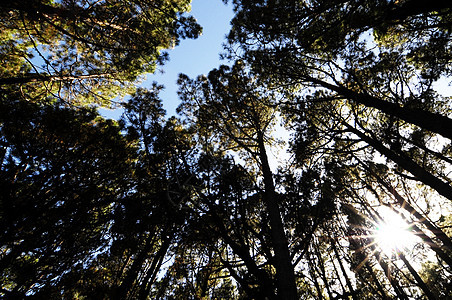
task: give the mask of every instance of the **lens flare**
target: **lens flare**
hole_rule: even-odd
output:
[[[410,226],[404,221],[402,217],[392,211],[388,209],[383,212],[384,221],[380,222],[377,226],[375,233],[375,242],[378,246],[385,254],[390,255],[398,251],[411,248],[415,245],[417,238],[409,229]]]

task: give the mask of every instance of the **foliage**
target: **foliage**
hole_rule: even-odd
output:
[[[119,95],[132,92],[134,83],[140,75],[154,72],[157,63],[163,63],[167,56],[161,50],[175,47],[183,38],[196,38],[201,31],[201,27],[196,23],[194,18],[185,14],[190,8],[190,1],[181,0],[175,1],[47,1],[36,0],[30,1],[8,1],[0,5],[1,31],[1,54],[3,65],[0,71],[0,84],[6,88],[23,93],[25,98],[38,100],[47,95],[53,95],[67,102],[87,105],[92,104],[111,105],[110,101]]]
[[[226,55],[232,62],[195,79],[179,75],[180,118],[166,116],[159,94],[163,87],[155,83],[148,89],[137,89],[123,106],[123,116],[117,121],[103,119],[91,108],[70,108],[64,103],[69,90],[61,89],[60,100],[53,90],[42,92],[43,83],[64,83],[79,94],[81,87],[74,78],[65,82],[61,76],[83,76],[103,69],[116,77],[104,87],[107,97],[119,95],[108,84],[133,81],[144,72],[152,71],[160,57],[161,48],[175,45],[181,37],[195,37],[199,30],[193,19],[185,19],[186,1],[116,2],[32,2],[28,7],[21,1],[0,5],[3,9],[0,55],[8,64],[0,67],[3,80],[22,79],[1,89],[0,111],[1,183],[0,208],[0,266],[1,296],[10,298],[195,299],[445,299],[451,298],[452,251],[451,220],[452,203],[451,154],[451,103],[438,84],[450,79],[450,58],[451,6],[441,1],[278,1],[233,1],[235,16]],[[384,245],[380,229],[396,215],[405,226],[405,235],[411,234],[410,244]],[[52,55],[45,73],[36,77],[35,61],[27,61],[31,52]],[[101,89],[85,86],[91,92],[101,96]],[[81,92],[76,99],[87,99]]]
[[[42,106],[3,97],[1,104],[1,145],[2,149],[1,182],[2,187],[0,220],[2,229],[1,240],[2,287],[9,286],[7,295],[19,297],[37,293],[44,286],[53,286],[58,283],[58,278],[74,267],[88,263],[91,258],[108,246],[109,223],[119,200],[124,196],[129,188],[135,151],[134,145],[122,137],[117,126],[112,120],[104,120],[91,110],[81,110],[75,111],[63,108]]]

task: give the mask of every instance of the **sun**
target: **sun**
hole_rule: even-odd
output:
[[[401,216],[395,213],[389,209],[385,209],[380,212],[384,220],[377,224],[375,232],[375,242],[378,246],[385,254],[390,255],[399,251],[408,249],[412,249],[416,243],[418,239],[415,234],[410,231],[410,227]]]

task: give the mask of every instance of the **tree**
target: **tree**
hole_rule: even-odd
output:
[[[29,46],[25,39],[5,42],[2,48],[11,65],[1,70],[21,74],[22,94],[14,92],[9,83],[20,84],[15,76],[5,77],[0,116],[1,199],[1,296],[13,298],[40,297],[135,299],[189,298],[200,299],[440,299],[450,296],[450,278],[452,273],[451,200],[450,101],[435,84],[450,75],[450,6],[437,0],[423,5],[418,1],[233,1],[237,11],[230,37],[229,58],[235,59],[230,66],[223,66],[195,79],[180,74],[181,119],[166,117],[159,94],[163,87],[155,83],[148,90],[138,88],[124,106],[124,114],[118,122],[102,119],[90,108],[71,109],[56,100],[55,96],[32,89],[44,82],[59,82],[63,73],[32,74],[23,63]],[[178,19],[183,2],[134,3],[136,19],[125,2],[97,2],[85,7],[78,2],[33,2],[30,9],[20,2],[0,4],[8,8],[5,36],[33,27],[38,41],[51,37],[85,50],[88,44],[95,48],[95,58],[81,52],[73,65],[76,70],[84,59],[93,59],[93,64],[107,62],[134,80],[147,66],[124,65],[140,57],[131,45],[131,56],[113,56],[130,46],[125,33],[137,34],[149,27],[134,20],[151,20],[171,6]],[[381,227],[391,221],[392,213],[404,222],[407,231],[417,236],[409,244],[385,247]],[[178,24],[156,19],[156,27],[171,23],[170,29],[152,35],[169,38],[178,34]],[[291,133],[285,145],[275,137],[278,124]],[[285,146],[288,155],[275,162],[271,154]],[[129,13],[134,16],[130,25],[122,23]],[[25,95],[37,97],[32,101],[19,100]],[[141,17],[145,4],[151,10]],[[10,25],[22,15],[24,21]]]
[[[278,113],[276,104],[279,94],[264,82],[248,73],[245,65],[239,61],[230,68],[225,66],[211,72],[208,77],[199,77],[196,81],[181,75],[180,82],[180,92],[183,102],[180,109],[195,126],[197,134],[203,142],[205,153],[231,151],[236,151],[239,156],[243,157],[256,178],[259,194],[265,214],[258,224],[267,230],[259,232],[241,233],[242,237],[236,237],[239,241],[250,234],[258,239],[258,244],[263,245],[257,250],[247,250],[246,238],[243,242],[237,242],[225,231],[222,237],[257,279],[266,297],[297,298],[296,282],[300,274],[295,274],[294,267],[299,263],[316,227],[330,216],[330,210],[335,210],[330,204],[336,193],[328,180],[317,185],[310,181],[320,180],[321,177],[307,177],[303,183],[307,185],[303,191],[293,191],[288,180],[297,180],[290,170],[276,174],[271,171],[267,147],[272,141],[271,131]],[[266,270],[262,273],[254,264],[263,259],[276,270],[275,277]],[[254,251],[262,252],[263,256],[249,257],[245,253]],[[271,286],[269,282],[275,281],[276,293],[266,290]],[[252,220],[239,220],[235,221],[246,224]],[[279,189],[285,189],[287,193],[279,193]],[[243,286],[248,282],[242,277]],[[257,225],[248,225],[250,230]],[[240,213],[241,219],[245,215]],[[301,223],[306,219],[306,224]],[[233,269],[231,264],[228,269]],[[237,280],[237,276],[231,275]]]
[[[178,249],[177,245],[190,242],[184,239],[193,215],[185,207],[192,198],[187,187],[195,178],[186,168],[191,156],[191,134],[174,118],[166,120],[158,94],[162,87],[155,84],[152,90],[139,89],[126,104],[123,119],[118,122],[101,118],[93,109],[72,109],[4,99],[2,103],[1,126],[3,152],[2,169],[2,187],[5,191],[1,199],[2,247],[5,251],[0,261],[2,268],[2,295],[9,297],[22,297],[29,296],[45,298],[60,297],[90,297],[116,299],[145,299],[159,288],[158,277],[165,274],[162,265]]]
[[[278,291],[279,295],[287,299],[296,299],[295,279],[283,223],[275,189],[273,175],[271,171],[265,146],[269,138],[268,133],[271,128],[274,112],[270,108],[272,99],[268,97],[262,97],[252,91],[253,85],[252,79],[244,77],[243,69],[238,62],[230,72],[228,67],[223,66],[218,70],[212,71],[209,75],[209,80],[200,78],[197,82],[192,81],[185,77],[180,78],[181,88],[181,95],[184,101],[183,106],[191,110],[198,108],[205,108],[199,111],[200,115],[194,116],[196,121],[200,122],[203,130],[215,130],[214,134],[218,134],[219,141],[226,146],[224,150],[231,149],[244,150],[256,163],[263,179],[263,197],[269,219],[272,247],[275,252],[273,259],[275,263]],[[197,89],[196,85],[201,86],[203,90],[201,96],[193,95]],[[209,118],[208,115],[215,116],[215,119]]]
[[[161,268],[164,262],[173,251],[173,248],[180,244],[185,231],[186,222],[190,215],[186,210],[182,209],[191,198],[183,183],[189,182],[190,174],[186,172],[185,165],[179,161],[190,158],[191,134],[183,128],[175,118],[165,120],[161,102],[158,94],[162,87],[155,84],[151,90],[139,89],[132,97],[125,106],[125,111],[121,120],[130,136],[138,136],[141,145],[138,162],[136,166],[136,184],[130,198],[125,201],[117,212],[114,227],[115,240],[112,246],[119,260],[123,262],[123,266],[117,278],[117,286],[112,289],[112,298],[125,299],[146,299],[156,288],[157,277],[165,273]]]
[[[435,84],[450,75],[450,5],[437,1],[421,4],[417,1],[258,1],[252,3],[244,1],[233,1],[236,13],[229,38],[231,51],[237,45],[241,48],[231,52],[231,56],[248,61],[254,74],[271,81],[273,85],[286,89],[285,95],[293,94],[280,103],[284,118],[293,125],[297,133],[293,149],[301,165],[317,160],[330,162],[348,170],[345,178],[341,179],[346,196],[339,202],[352,204],[361,214],[375,205],[388,203],[408,212],[408,218],[422,224],[412,226],[444,263],[450,261],[450,253],[439,249],[447,249],[451,236],[443,235],[438,222],[421,223],[434,215],[432,206],[444,211],[447,217],[450,204],[451,179],[447,172],[450,167],[448,156],[450,152],[450,99],[441,95]],[[405,263],[404,272],[428,298],[434,297],[418,274],[403,260],[403,252],[399,258]],[[369,166],[384,158],[385,171],[381,177],[369,176]],[[407,289],[392,286],[399,297],[406,297]],[[414,206],[427,208],[419,215]],[[365,196],[366,191],[371,193],[375,199]]]
[[[375,108],[387,114],[449,138],[451,121],[448,117],[448,106],[441,106],[441,98],[433,92],[432,85],[442,74],[448,75],[448,67],[444,60],[431,58],[426,52],[426,42],[431,48],[439,49],[440,57],[447,57],[451,45],[445,40],[448,33],[450,8],[436,1],[423,6],[417,6],[415,1],[406,1],[400,5],[385,1],[366,2],[360,1],[316,1],[308,4],[301,1],[294,3],[263,1],[257,5],[235,1],[236,8],[238,12],[234,21],[236,25],[230,33],[230,42],[239,42],[246,52],[245,56],[254,63],[254,67],[261,75],[278,77],[285,82],[293,85],[302,84],[324,88],[351,102]],[[401,35],[399,44],[390,40],[390,33],[381,33],[395,30]],[[375,39],[372,44],[369,32],[374,33]],[[246,22],[252,18],[256,22]],[[268,20],[286,20],[281,22]]]
[[[1,207],[0,220],[2,230],[0,236],[2,255],[0,262],[1,268],[1,292],[4,296],[22,298],[29,295],[36,295],[54,288],[65,273],[73,269],[90,263],[91,259],[108,248],[110,227],[113,212],[127,192],[132,175],[132,164],[135,158],[136,146],[121,135],[118,127],[112,120],[104,120],[92,110],[83,109],[76,111],[69,109],[45,106],[21,101],[13,101],[2,95],[0,128],[2,153],[1,162],[1,188],[3,192],[0,198]]]
[[[65,1],[59,2],[35,0],[31,1],[7,1],[0,4],[2,59],[4,63],[0,73],[0,84],[4,89],[21,90],[26,98],[33,98],[51,94],[65,101],[77,103],[92,103],[108,105],[110,100],[127,91],[133,91],[133,84],[141,74],[154,72],[157,63],[162,63],[167,55],[160,50],[176,46],[182,38],[196,38],[201,31],[201,27],[196,23],[194,17],[184,15],[190,8],[190,1]]]

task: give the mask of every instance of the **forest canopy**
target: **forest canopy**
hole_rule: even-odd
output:
[[[141,75],[154,72],[156,64],[162,64],[168,56],[163,50],[177,46],[181,39],[197,37],[201,32],[201,28],[194,18],[185,14],[190,8],[190,1],[186,0],[99,1],[85,0],[52,1],[38,0],[18,0],[16,1],[4,1],[0,4],[1,32],[1,49],[0,54],[2,61],[0,87],[5,88],[20,89],[24,98],[39,101],[50,98],[56,98],[63,102],[109,105],[111,100],[123,94],[133,92],[134,82]]]
[[[163,86],[156,82],[146,88],[139,86],[139,79],[166,61],[165,49],[176,47],[183,38],[197,38],[203,28],[190,13],[190,0],[137,1],[21,0],[0,2],[0,228],[0,298],[11,299],[452,299],[452,102],[450,90],[452,70],[452,5],[446,1],[330,0],[304,1],[268,0],[250,1],[232,0],[234,15],[222,55],[226,62],[206,74],[193,78],[181,73],[178,80],[180,104],[176,116],[167,116],[160,96]],[[115,121],[98,113],[98,107],[121,106],[123,114]]]

